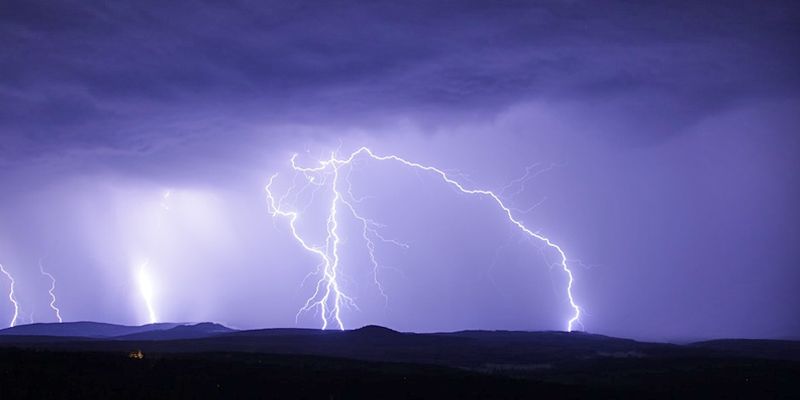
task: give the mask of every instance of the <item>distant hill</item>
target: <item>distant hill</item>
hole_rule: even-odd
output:
[[[5,336],[11,335],[18,336],[43,336],[66,337],[108,338],[126,335],[131,335],[144,332],[171,329],[181,324],[174,323],[162,323],[148,324],[140,326],[130,326],[96,322],[84,321],[79,322],[51,323],[37,323],[17,326],[0,330],[0,335]]]
[[[114,337],[114,339],[121,340],[168,340],[185,339],[204,338],[234,332],[235,330],[216,323],[205,322],[191,325],[179,325],[168,329],[158,330],[150,330],[127,335]]]
[[[129,326],[85,321],[83,322],[49,323],[39,323],[17,326],[0,330],[0,338],[7,338],[0,341],[19,340],[34,342],[72,340],[84,338],[93,339],[143,340],[167,340],[199,338],[234,332],[235,330],[216,323],[205,322],[194,324],[172,323],[159,323],[136,326]]]

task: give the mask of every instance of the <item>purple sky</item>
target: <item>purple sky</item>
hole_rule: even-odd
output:
[[[51,321],[47,278],[39,273],[39,259],[56,278],[58,301],[64,320],[94,320],[133,324],[149,319],[136,274],[140,265],[149,259],[153,306],[162,321],[213,320],[241,328],[295,326],[295,314],[313,291],[313,282],[300,283],[319,263],[292,239],[287,220],[269,216],[264,189],[270,175],[280,171],[283,191],[291,181],[290,155],[309,165],[340,147],[342,156],[365,144],[380,154],[394,154],[453,172],[468,186],[499,191],[535,162],[543,172],[503,198],[518,213],[522,222],[563,246],[574,268],[576,301],[584,308],[583,325],[592,332],[638,338],[675,340],[716,337],[800,337],[800,201],[798,159],[800,152],[800,9],[791,2],[689,2],[664,5],[611,2],[556,1],[498,6],[483,2],[318,2],[215,2],[187,3],[11,0],[0,5],[0,261],[16,278],[22,321]],[[358,207],[367,216],[386,225],[380,233],[411,245],[407,250],[378,244],[386,303],[373,283],[368,259],[356,223],[342,222],[342,284],[360,307],[342,312],[348,328],[373,323],[403,330],[426,331],[470,329],[563,329],[570,312],[565,296],[565,278],[541,243],[521,235],[489,201],[461,195],[432,176],[393,165],[364,161],[352,170],[353,193],[367,198]],[[301,231],[320,243],[324,205],[311,204]],[[301,314],[296,326],[319,327],[319,317]],[[0,323],[11,319],[12,303],[1,301]],[[166,211],[161,196],[170,192]]]

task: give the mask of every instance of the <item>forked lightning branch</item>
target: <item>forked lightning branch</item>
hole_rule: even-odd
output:
[[[297,314],[313,310],[319,312],[323,330],[334,324],[338,329],[345,329],[342,313],[344,307],[358,308],[353,299],[345,293],[340,282],[341,264],[339,223],[345,213],[359,221],[362,228],[362,234],[373,269],[373,276],[381,294],[386,296],[378,278],[378,263],[375,254],[375,240],[402,246],[407,245],[382,237],[378,230],[380,224],[359,214],[354,204],[358,202],[353,196],[350,190],[351,185],[347,175],[342,172],[342,167],[351,166],[357,158],[362,157],[376,161],[397,163],[410,169],[426,172],[438,177],[442,182],[455,188],[462,193],[486,198],[498,207],[508,222],[524,234],[542,242],[558,256],[558,265],[567,278],[566,298],[573,313],[566,322],[566,331],[571,331],[580,324],[581,308],[575,301],[572,291],[574,279],[565,251],[558,245],[545,236],[526,227],[496,193],[491,190],[468,188],[438,168],[410,161],[395,155],[378,155],[368,148],[361,147],[345,158],[338,158],[334,152],[328,160],[321,160],[318,165],[310,167],[299,165],[295,154],[290,161],[294,173],[303,177],[305,181],[302,185],[292,184],[288,191],[280,195],[273,192],[273,185],[279,174],[271,175],[266,190],[269,213],[288,219],[290,232],[301,247],[319,258],[320,262],[315,290]],[[303,210],[287,205],[287,199],[291,197],[297,198],[299,192],[311,190],[315,193],[320,189],[330,190],[331,200],[326,209],[324,240],[320,243],[314,243],[299,232],[297,225],[298,217]]]

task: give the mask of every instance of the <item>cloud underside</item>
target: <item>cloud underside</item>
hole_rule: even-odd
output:
[[[249,126],[272,122],[347,124],[399,116],[435,123],[461,118],[489,117],[517,103],[533,101],[565,105],[590,118],[616,118],[629,128],[631,141],[657,141],[680,132],[682,128],[720,110],[761,99],[791,97],[797,88],[797,10],[789,4],[688,3],[682,6],[609,2],[557,2],[493,5],[482,2],[440,3],[379,2],[366,5],[349,2],[326,2],[288,5],[281,2],[130,3],[7,1],[0,19],[0,125],[4,138],[0,148],[3,155],[45,152],[67,147],[146,152],[163,144],[166,131],[170,144],[217,127]]]

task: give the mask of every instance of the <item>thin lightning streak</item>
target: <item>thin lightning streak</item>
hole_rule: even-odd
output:
[[[48,277],[51,282],[51,286],[48,292],[50,296],[51,300],[48,306],[54,311],[59,323],[63,322],[62,318],[60,314],[60,309],[56,305],[56,298],[55,291],[56,281],[53,275],[49,273],[44,270],[42,261],[40,258],[39,262],[39,266],[41,274]]]
[[[518,178],[513,180],[503,187],[498,194],[499,197],[509,198],[517,195],[525,191],[527,182],[537,177],[542,174],[552,170],[558,166],[554,162],[544,168],[540,168],[541,163],[536,163],[526,167],[524,175]],[[508,191],[516,187],[510,194],[507,194]],[[539,168],[536,172],[532,172],[535,168]]]
[[[365,243],[370,261],[373,268],[373,282],[376,286],[384,299],[384,303],[388,306],[388,297],[379,278],[379,271],[381,267],[375,255],[375,242],[370,238],[370,234],[382,242],[407,249],[410,247],[408,244],[391,239],[387,239],[380,234],[377,229],[384,226],[370,219],[361,216],[350,202],[361,203],[372,196],[364,196],[356,198],[352,191],[352,184],[350,180],[350,175],[353,169],[352,164],[345,178],[347,184],[347,188],[346,192],[350,199],[349,201],[343,199],[342,203],[346,205],[355,219],[361,223],[362,227],[362,237]]]
[[[365,242],[371,264],[373,268],[373,280],[385,302],[388,303],[388,297],[379,279],[379,273],[380,265],[375,255],[375,242],[370,238],[370,234],[383,242],[393,244],[408,249],[410,245],[394,240],[385,238],[375,229],[381,225],[367,218],[363,217],[358,213],[350,202],[342,199],[342,203],[346,205],[355,219],[361,222],[362,226],[362,237]]]
[[[4,268],[2,264],[0,264],[0,271],[10,280],[10,284],[9,293],[8,297],[14,307],[14,314],[9,326],[13,328],[16,324],[19,314],[19,305],[15,297],[14,292],[15,281],[8,271]]]
[[[529,207],[525,209],[519,209],[515,208],[514,211],[515,211],[519,214],[527,214],[534,210],[543,204],[547,199],[547,197],[544,197],[537,202]]]
[[[322,174],[331,169],[333,177],[332,187],[333,199],[327,221],[327,236],[324,249],[310,245],[297,233],[296,222],[299,216],[297,212],[283,210],[281,202],[277,201],[272,193],[271,188],[277,175],[272,175],[266,187],[269,209],[273,217],[278,215],[289,218],[291,231],[296,240],[307,250],[322,257],[324,265],[324,277],[318,282],[317,290],[299,312],[318,306],[322,310],[323,329],[328,328],[327,309],[332,290],[335,298],[332,305],[333,314],[340,329],[344,327],[340,315],[341,298],[351,300],[340,291],[336,278],[339,265],[338,249],[339,239],[337,232],[337,203],[341,201],[352,209],[352,205],[343,199],[337,188],[340,166],[352,164],[357,156],[364,155],[376,161],[393,161],[419,171],[430,172],[438,176],[445,182],[465,194],[488,197],[500,208],[510,222],[528,236],[540,240],[549,248],[555,251],[559,257],[559,266],[568,277],[567,296],[573,314],[566,324],[567,331],[572,331],[575,325],[580,323],[581,309],[575,301],[572,291],[574,280],[573,273],[567,263],[567,256],[563,249],[545,236],[526,227],[493,191],[481,189],[468,189],[440,169],[407,160],[395,155],[379,156],[366,147],[361,147],[344,159],[337,159],[334,152],[328,160],[320,161],[318,167],[304,167],[297,164],[295,153],[290,160],[294,172],[302,173],[308,178],[317,174]],[[320,287],[325,287],[325,293],[321,300],[314,300],[319,294]],[[369,252],[375,248],[367,242]],[[527,172],[525,177],[516,182],[522,183],[527,177]],[[362,217],[362,224],[366,221]],[[358,220],[358,214],[354,213]]]

